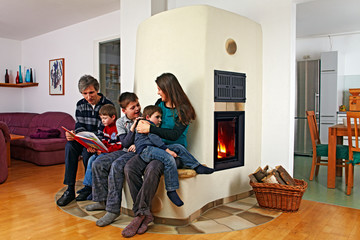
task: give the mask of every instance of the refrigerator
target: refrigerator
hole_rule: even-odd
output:
[[[295,130],[294,153],[297,155],[303,155],[308,156],[312,155],[312,147],[311,138],[306,115],[306,111],[314,111],[315,113],[317,124],[319,124],[320,108],[320,60],[307,60],[305,61],[298,61],[297,64],[296,92],[295,121]]]

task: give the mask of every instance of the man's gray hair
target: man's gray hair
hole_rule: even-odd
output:
[[[93,86],[96,91],[100,90],[99,89],[99,83],[95,78],[90,75],[85,75],[81,77],[78,83],[78,88],[81,94],[87,87]]]

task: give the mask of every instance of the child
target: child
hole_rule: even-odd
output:
[[[101,156],[94,162],[92,167],[93,183],[93,188],[92,192],[94,204],[86,205],[86,211],[102,210],[106,210],[106,214],[98,220],[97,219],[96,225],[102,227],[111,224],[120,214],[122,195],[122,190],[124,178],[124,167],[127,161],[135,155],[135,147],[134,143],[135,133],[135,128],[134,121],[141,116],[141,107],[135,93],[125,92],[119,96],[119,103],[122,111],[125,115],[118,119],[116,122],[117,131],[123,148],[122,151],[118,151]]]
[[[108,153],[123,149],[120,141],[118,133],[116,128],[115,121],[117,118],[116,108],[111,104],[106,104],[100,108],[99,113],[102,122],[105,127],[103,130],[103,135],[101,140],[108,149]],[[97,154],[92,155],[89,159],[83,182],[84,188],[78,191],[79,195],[76,198],[77,201],[84,201],[91,198],[92,186],[92,174],[91,167],[92,169],[92,164],[97,158],[99,156],[106,154],[99,151],[97,151]],[[96,149],[88,149],[89,152],[96,152]]]
[[[175,205],[180,207],[184,204],[176,192],[179,187],[178,175],[175,157],[178,157],[185,166],[196,170],[197,173],[210,174],[214,172],[214,169],[208,168],[202,165],[188,152],[184,146],[177,144],[166,145],[159,136],[151,133],[147,134],[136,133],[135,138],[136,153],[140,154],[141,159],[146,162],[149,162],[154,159],[161,161],[164,165],[164,175],[167,194],[170,199]],[[160,107],[151,105],[144,108],[143,116],[154,126],[159,127],[161,123],[162,111]]]

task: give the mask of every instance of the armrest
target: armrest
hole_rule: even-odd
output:
[[[5,122],[0,121],[0,129],[3,133],[5,138],[5,141],[8,142],[10,141],[10,134],[9,129]]]

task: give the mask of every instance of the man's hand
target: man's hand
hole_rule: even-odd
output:
[[[69,133],[70,132],[65,131],[65,134],[67,141],[73,141],[74,140],[74,136]],[[74,134],[75,134],[75,131],[74,130],[70,131]]]
[[[167,148],[165,151],[171,155],[172,157],[176,158],[177,156],[177,154],[173,151]]]
[[[134,144],[132,145],[128,148],[129,153],[130,152],[136,152],[136,148]]]

